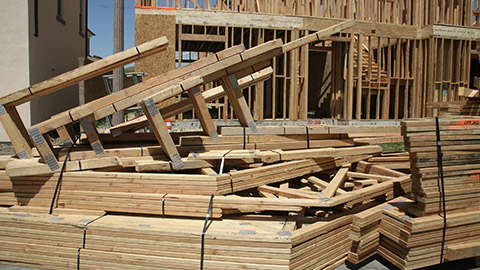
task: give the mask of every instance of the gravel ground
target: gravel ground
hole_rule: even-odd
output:
[[[13,147],[10,142],[1,142],[0,145],[0,155],[15,155],[15,152]]]

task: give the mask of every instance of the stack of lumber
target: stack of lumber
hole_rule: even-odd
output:
[[[397,208],[405,210],[413,201],[404,197],[397,197],[397,198],[370,208],[357,214],[353,215],[349,236],[352,241],[352,246],[347,258],[352,264],[358,264],[377,254],[377,250],[380,242],[380,235],[379,231],[380,223],[382,219],[383,211],[385,209]]]
[[[100,216],[63,214],[58,216],[17,212],[11,212],[3,207],[0,211],[0,240],[2,244],[0,248],[0,260],[19,265],[52,269],[87,268],[117,269],[122,268],[134,268],[157,269],[160,264],[162,268],[175,269],[192,269],[200,266],[203,252],[203,266],[209,269],[300,269],[315,267],[325,269],[332,269],[343,262],[350,245],[350,241],[347,236],[351,219],[349,215],[330,221],[317,221],[293,232],[289,225],[290,221],[273,217],[257,219],[250,217],[232,219],[210,220],[207,227],[204,219],[183,219],[116,215],[108,215]],[[204,241],[201,240],[204,231]]]
[[[444,248],[444,252],[443,261],[449,261],[472,257],[479,256],[478,248],[480,247],[480,212],[477,210],[466,211],[461,213],[447,213],[447,220],[445,243],[442,243],[442,235],[444,227],[444,218],[438,215],[433,215],[422,217],[412,217],[397,209],[392,208],[390,209],[384,209],[380,227],[381,236],[379,249],[378,250],[379,254],[401,269],[415,269],[425,267],[442,263],[441,259],[442,244]]]
[[[463,101],[462,107],[459,113],[459,114],[463,115],[480,116],[480,97],[479,90],[477,89],[471,89],[463,87],[459,87],[459,95],[465,97],[466,99],[467,100]],[[476,77],[475,82],[478,82],[478,77]]]
[[[443,154],[443,170],[445,190],[445,202],[447,211],[463,209],[480,205],[478,194],[480,190],[480,179],[479,175],[480,165],[480,148],[479,144],[480,140],[480,118],[464,118],[439,118],[441,146]],[[411,170],[413,181],[413,188],[414,199],[418,202],[415,214],[420,216],[436,213],[443,211],[441,200],[442,196],[441,183],[437,160],[437,145],[435,119],[413,119],[402,121],[402,130],[405,140],[405,149],[409,152],[411,161]]]
[[[196,171],[153,173],[91,171],[71,172],[63,172],[60,182],[60,173],[37,176],[21,176],[2,179],[0,183],[13,200],[5,201],[4,205],[17,205],[48,208],[52,203],[58,208],[98,210],[102,211],[177,216],[202,217],[209,203],[209,195],[215,195],[212,216],[217,217],[231,213],[251,213],[261,211],[299,211],[303,207],[321,208],[360,203],[379,197],[387,199],[410,192],[411,182],[409,175],[364,161],[374,155],[378,155],[381,150],[379,146],[357,146],[341,148],[320,148],[300,150],[252,151],[239,150],[231,151],[209,151],[201,153],[194,153],[186,160],[199,161],[206,161],[214,166]],[[228,194],[241,194],[241,197]]]
[[[407,172],[411,171],[410,170],[410,160],[409,153],[407,152],[400,152],[396,153],[383,153],[379,156],[370,158],[369,157],[368,162],[388,168],[402,171]]]
[[[84,239],[84,228],[86,224],[97,218],[97,216],[85,215],[61,215],[55,216],[43,214],[36,214],[28,212],[11,212],[6,208],[0,208],[0,260],[9,263],[38,268],[53,269],[75,269],[77,265],[77,258],[78,250],[82,247]]]

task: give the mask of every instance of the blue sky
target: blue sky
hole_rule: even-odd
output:
[[[113,54],[113,6],[114,0],[88,0],[88,27],[96,36],[92,37],[90,41],[90,54],[102,57],[106,57]],[[124,3],[125,8],[124,15],[125,32],[124,34],[125,40],[124,45],[126,50],[127,49],[134,46],[134,11],[135,0],[125,0]]]

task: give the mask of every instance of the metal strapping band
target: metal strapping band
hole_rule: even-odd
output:
[[[443,154],[441,144],[439,121],[438,117],[439,116],[435,117],[436,130],[437,150],[437,161],[438,171],[440,175],[441,185],[441,196],[442,200],[443,216],[443,220],[442,241],[440,259],[440,263],[443,263],[444,257],[444,253],[446,237],[447,221],[445,195],[444,173],[443,168]]]
[[[107,215],[106,213],[104,214],[103,215],[96,218],[88,222],[84,225],[83,236],[83,241],[82,248],[85,249],[86,242],[86,238],[87,226],[92,223]]]
[[[4,108],[3,104],[0,104],[0,115],[2,115],[6,113],[5,106]]]
[[[307,139],[307,149],[310,149],[310,139],[308,126],[305,126]]]
[[[148,98],[150,99],[146,99],[145,102],[147,109],[152,116],[159,114],[159,111],[153,99],[154,98]]]
[[[230,183],[231,189],[231,193],[234,193],[233,181],[233,177],[229,172],[228,174],[230,177]]]
[[[282,161],[282,154],[281,153],[274,150],[270,150],[270,151],[279,155],[280,160],[278,161]]]
[[[80,268],[80,252],[81,248],[78,248],[77,253],[77,270],[81,269]]]
[[[169,160],[168,163],[172,173],[175,173],[172,161]]]
[[[214,196],[212,193],[210,200],[208,209],[204,225],[202,232],[201,239],[201,256],[200,265],[200,269],[203,270],[204,254],[205,236],[206,231],[208,227],[207,226],[211,211],[213,203]]]
[[[69,148],[65,157],[65,159],[60,172],[59,177],[57,181],[53,196],[50,207],[49,212],[49,214],[52,214],[54,205],[58,194],[60,185],[63,177],[63,173],[66,167],[66,166],[70,153],[79,137],[76,137],[73,143]],[[55,164],[58,170],[58,164],[56,161]],[[49,168],[52,170],[53,170],[51,167]]]
[[[243,127],[243,150],[247,149],[246,148],[246,127]]]
[[[164,217],[165,213],[165,209],[164,211],[165,207],[165,197],[169,194],[167,193],[163,195],[162,200],[162,214]]]
[[[225,161],[225,157],[232,151],[234,150],[230,150],[228,151],[224,154],[222,156],[220,168],[219,173],[220,176],[223,172],[224,165]]]
[[[68,140],[64,140],[63,145],[67,147],[71,146],[72,144],[71,140],[67,139]]]

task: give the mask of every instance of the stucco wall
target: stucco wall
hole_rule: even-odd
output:
[[[28,87],[30,74],[28,69],[29,57],[28,48],[29,44],[28,40],[29,36],[28,29],[28,0],[1,0],[0,23],[0,46],[2,53],[0,60],[0,97],[19,90]],[[24,122],[28,127],[30,124],[30,109],[29,104],[25,104],[17,107]],[[0,125],[0,141],[10,141],[4,130],[2,125]]]
[[[32,85],[78,67],[78,57],[84,56],[84,38],[79,33],[79,0],[62,0],[62,17],[66,24],[64,24],[57,20],[57,0],[40,0],[39,3],[39,33],[38,38],[30,34],[29,44],[30,48],[29,52],[30,58],[30,81]],[[37,123],[49,118],[52,115],[61,112],[78,105],[78,85],[74,85],[51,94],[31,101],[31,120],[32,124]],[[33,33],[34,26],[33,19],[33,1],[29,0],[30,20],[30,32]]]

